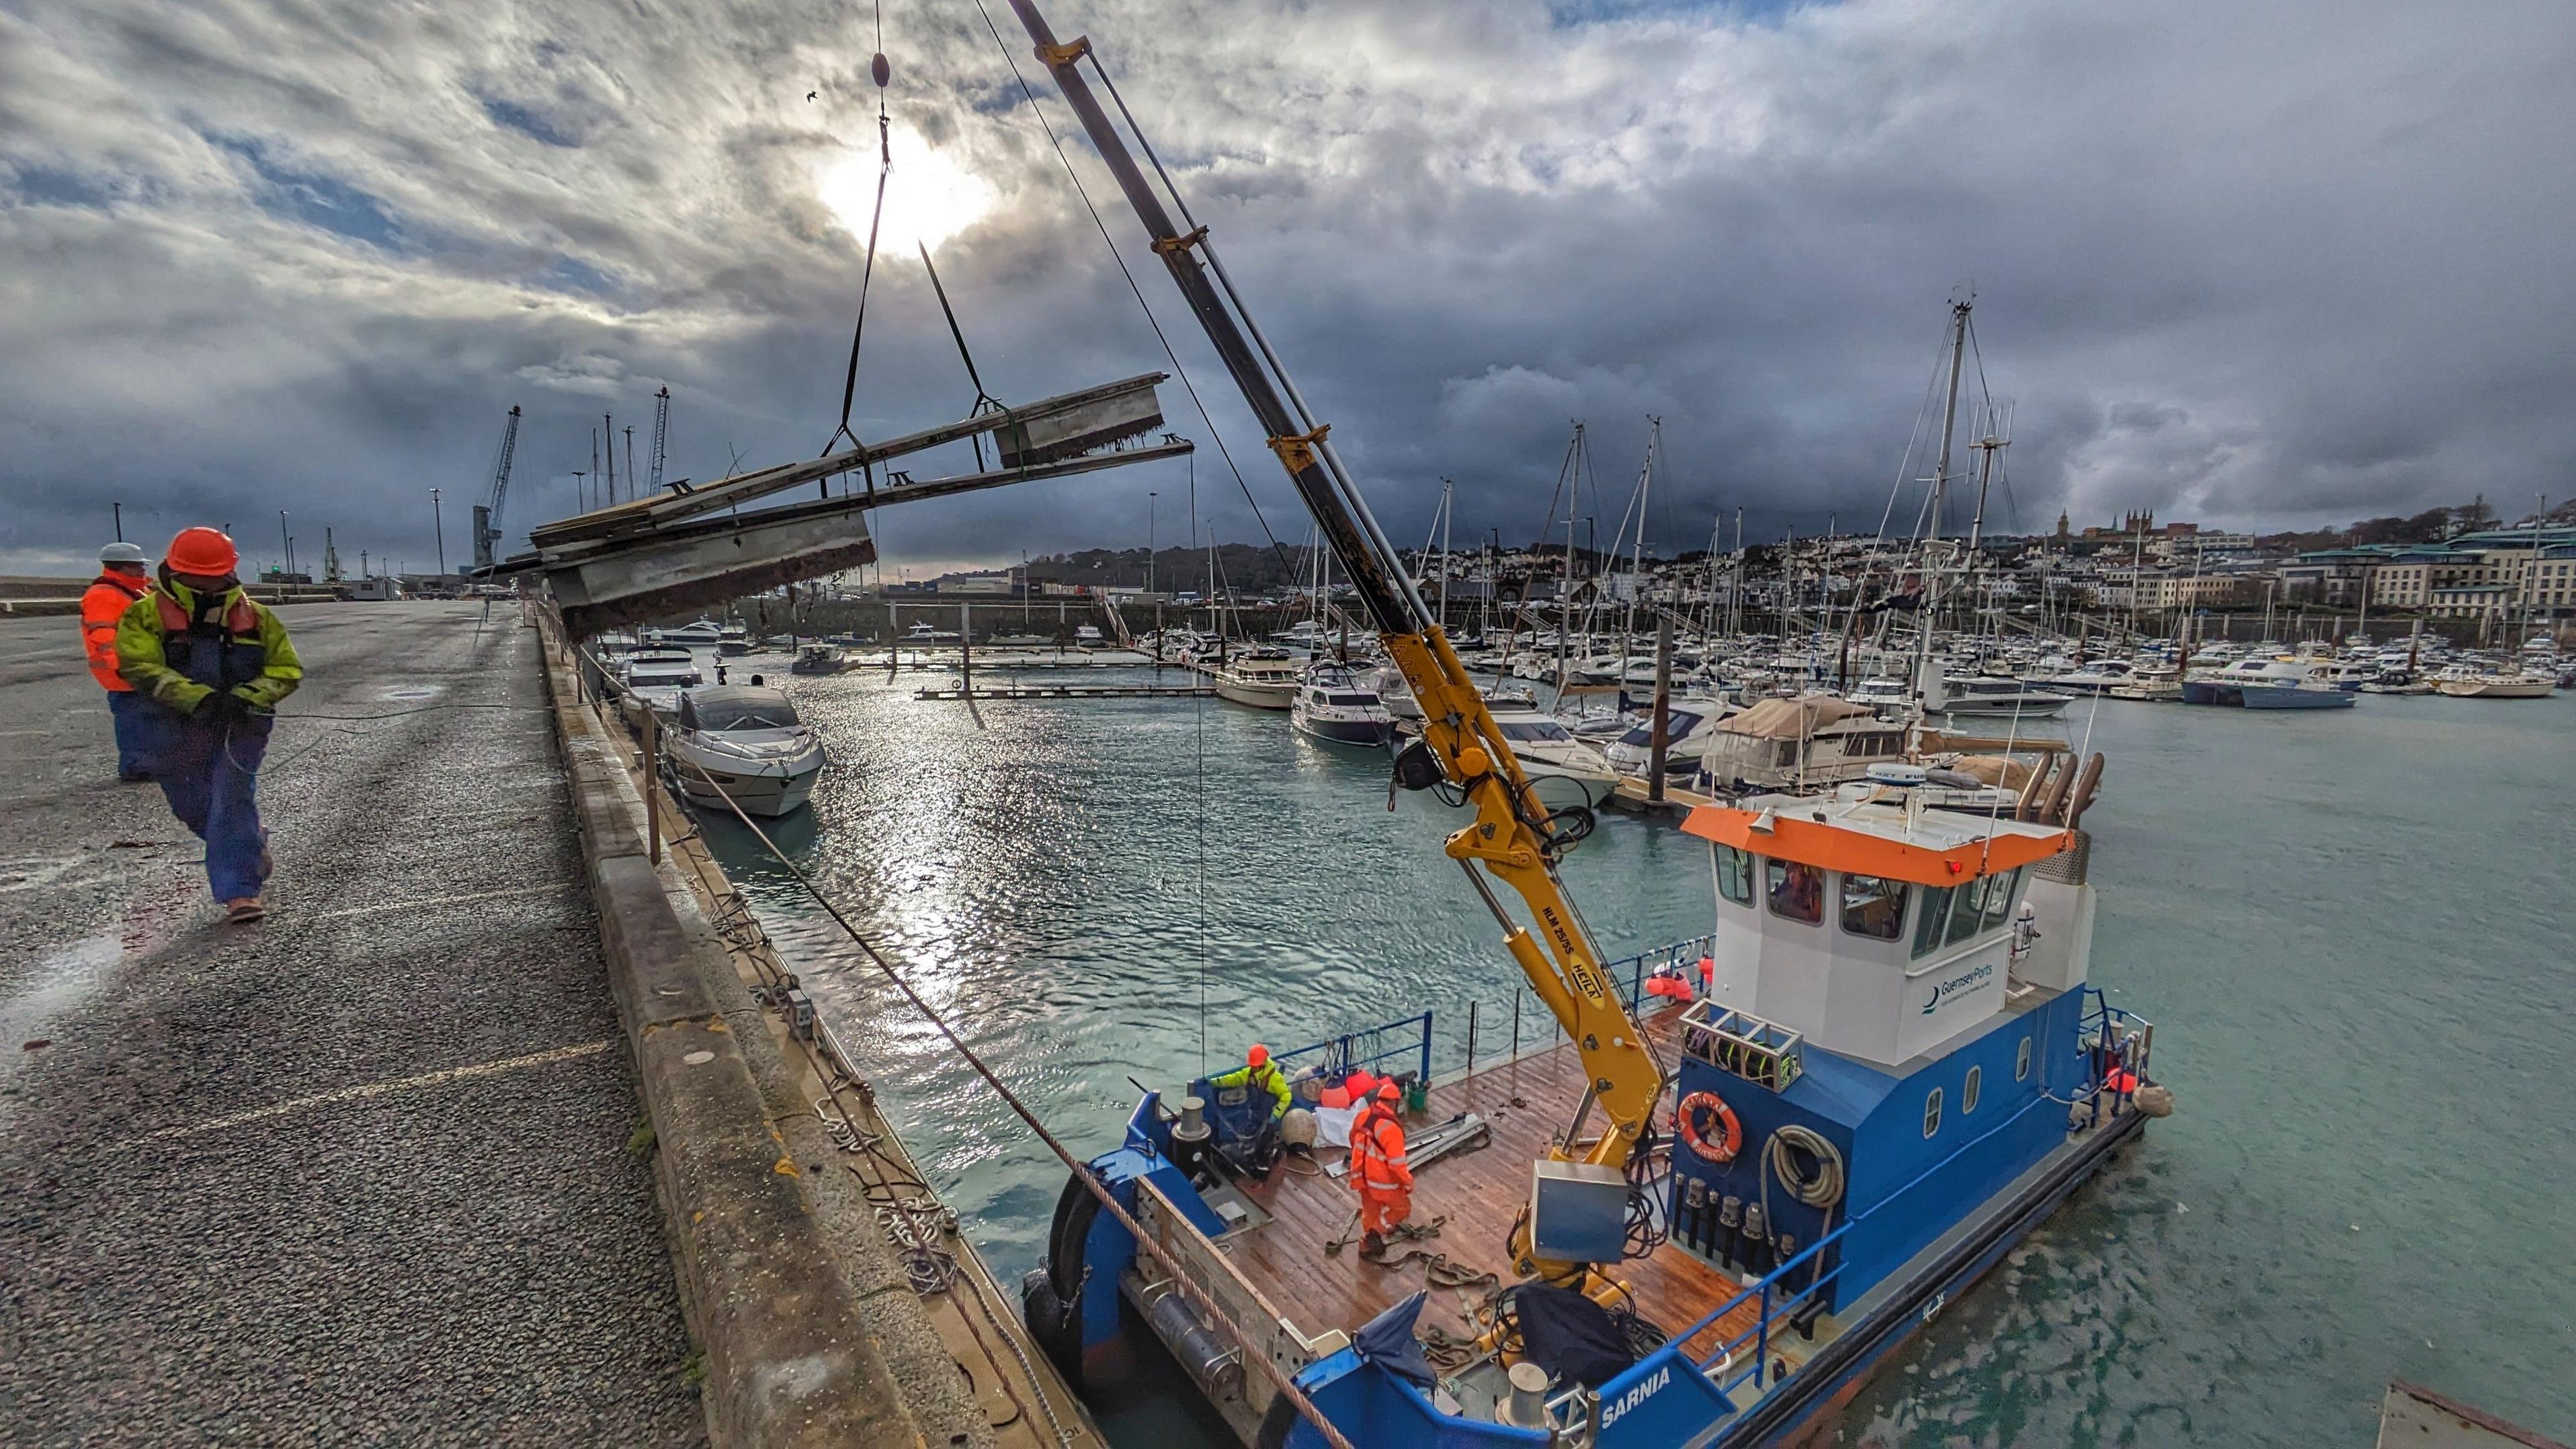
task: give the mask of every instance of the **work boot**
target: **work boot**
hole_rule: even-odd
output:
[[[252,895],[227,902],[227,922],[234,924],[245,924],[257,922],[264,918],[265,908],[260,896]]]
[[[1387,1246],[1385,1238],[1378,1231],[1370,1230],[1363,1234],[1360,1244],[1360,1256],[1372,1258],[1382,1256]]]

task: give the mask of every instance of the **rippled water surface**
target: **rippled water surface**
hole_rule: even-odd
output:
[[[2180,1108],[1895,1361],[1845,1416],[1845,1441],[1873,1445],[2370,1445],[2379,1390],[2391,1375],[2428,1384],[2560,1437],[2576,1437],[2576,1044],[2576,970],[2570,969],[2576,698],[2537,701],[2366,698],[2350,713],[2267,714],[2108,702],[2069,721],[2112,761],[2103,801],[2089,818],[2101,907],[2093,979],[2158,1024],[2156,1061]],[[1259,1039],[1281,1047],[1431,1007],[1454,1060],[1469,1000],[1482,1002],[1485,1051],[1505,1032],[1516,973],[1439,839],[1464,816],[1417,795],[1388,810],[1384,758],[1304,741],[1278,715],[1183,699],[963,704],[914,700],[920,677],[853,674],[791,685],[836,759],[809,812],[777,837],[1079,1154],[1113,1145],[1139,1080],[1168,1084]],[[712,822],[707,833],[905,1125],[908,1141],[1006,1282],[1034,1263],[1063,1173],[743,833]],[[1565,873],[1606,951],[1637,951],[1709,928],[1706,851],[1667,827],[1610,817]],[[1123,1405],[1108,1424],[1122,1444],[1172,1446],[1211,1432],[1185,1405]]]

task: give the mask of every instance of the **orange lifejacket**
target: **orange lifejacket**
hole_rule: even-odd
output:
[[[1413,1182],[1408,1164],[1403,1126],[1393,1111],[1380,1104],[1373,1104],[1354,1124],[1351,1146],[1350,1178],[1362,1193],[1390,1194],[1408,1192]]]
[[[82,632],[88,667],[100,686],[111,692],[128,692],[134,688],[121,677],[115,643],[117,624],[130,605],[150,589],[147,578],[106,570],[85,591],[81,601]]]

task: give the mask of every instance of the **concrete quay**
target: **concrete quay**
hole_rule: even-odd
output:
[[[228,927],[208,895],[197,847],[150,786],[116,783],[107,714],[67,619],[0,620],[0,817],[0,1332],[0,1438],[19,1443],[180,1440],[978,1445],[1010,1442],[942,1340],[846,1172],[700,905],[704,883],[645,858],[640,800],[607,731],[540,667],[539,633],[498,604],[313,604],[284,610],[309,674],[281,712],[260,788],[277,864],[266,923]]]

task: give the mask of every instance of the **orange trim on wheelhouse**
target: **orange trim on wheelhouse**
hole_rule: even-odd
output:
[[[2006,822],[1990,836],[1979,836],[1942,851],[1864,830],[1776,813],[1768,832],[1752,829],[1761,812],[1718,806],[1698,806],[1683,820],[1683,831],[1757,855],[1797,862],[1825,870],[1933,886],[1950,886],[1985,875],[1998,874],[2072,849],[2074,833],[2064,830],[2024,833],[2033,827]]]

